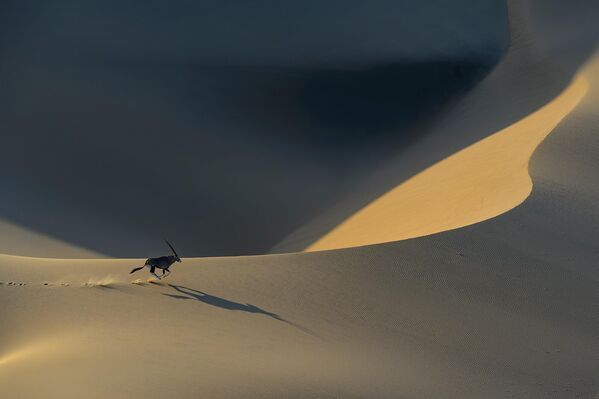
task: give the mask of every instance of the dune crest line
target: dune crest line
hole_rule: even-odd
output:
[[[588,80],[579,75],[555,98],[541,108],[511,125],[451,155],[419,173],[370,203],[349,217],[304,250],[306,252],[354,247],[396,241],[433,234],[466,226],[486,220],[506,212],[522,203],[532,192],[532,182],[528,172],[529,161],[536,148],[558,124],[565,117],[571,112],[584,97],[589,88]]]

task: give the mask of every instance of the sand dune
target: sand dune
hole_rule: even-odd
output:
[[[95,0],[76,8],[70,0],[45,1],[35,0],[28,5],[0,5],[0,18],[11,22],[1,23],[0,94],[0,129],[6,153],[0,160],[2,199],[0,219],[111,257],[139,257],[155,255],[155,243],[167,236],[189,256],[262,254],[334,202],[337,193],[356,177],[391,155],[384,143],[390,141],[403,146],[419,136],[419,131],[407,129],[461,96],[495,64],[507,47],[507,20],[503,1],[494,0],[479,4],[464,0],[453,9],[441,4],[442,15],[431,12],[432,4],[417,4],[407,1],[330,1],[324,6],[318,1],[226,5],[211,1],[170,3],[168,12],[159,7],[149,7],[140,14],[114,0]],[[56,256],[34,247],[29,253],[23,246],[4,253],[28,256]],[[262,223],[265,211],[270,215],[270,223]]]
[[[456,153],[432,166],[398,186],[351,216],[305,250],[312,251],[351,247],[395,241],[427,235],[461,227],[494,217],[518,205],[527,198],[533,188],[528,173],[528,162],[534,150],[551,131],[580,101],[588,90],[588,84],[583,77],[577,77],[573,83],[548,104],[510,126]]]
[[[6,221],[0,220],[0,235],[2,239],[0,243],[0,253],[10,254],[21,253],[31,256],[42,256],[60,258],[66,257],[71,258],[93,258],[102,257],[99,253],[81,248],[73,244],[16,225]]]
[[[425,223],[422,234],[443,230],[439,218],[453,229],[426,236],[376,245],[316,252],[234,257],[187,258],[173,267],[173,274],[162,281],[148,280],[146,271],[131,275],[128,270],[143,263],[144,259],[64,259],[0,255],[0,397],[27,398],[281,398],[592,398],[599,393],[599,270],[599,218],[597,176],[599,169],[599,119],[596,102],[599,97],[599,58],[593,56],[583,71],[577,71],[598,36],[572,26],[569,47],[576,47],[585,57],[558,60],[561,45],[545,32],[572,24],[540,18],[552,2],[509,2],[512,44],[500,65],[468,95],[450,104],[419,140],[404,148],[376,174],[351,187],[352,197],[290,236],[279,248],[303,248],[346,217],[386,192],[390,194],[355,216],[359,222],[377,224],[398,195],[403,199],[409,194],[420,213],[419,179],[426,179],[422,190],[456,204],[458,218],[448,220],[443,212]],[[474,192],[484,204],[474,210],[461,200]],[[572,2],[572,8],[589,14],[597,5]],[[447,185],[445,179],[457,173],[467,186]],[[341,241],[355,240],[358,245],[367,239],[348,234]],[[503,192],[498,196],[491,195],[500,182]],[[411,224],[427,217],[424,213]]]
[[[564,63],[560,60],[549,56],[550,52],[539,44],[548,29],[545,23],[531,24],[535,13],[526,3],[510,3],[510,31],[511,43],[508,52],[492,72],[469,93],[449,106],[428,125],[422,128],[420,139],[407,148],[397,147],[397,156],[383,165],[378,171],[362,176],[358,175],[349,190],[332,206],[291,234],[273,248],[273,252],[302,251],[323,237],[356,213],[413,177],[461,151],[509,127],[519,126],[518,122],[533,114],[557,98],[575,79],[575,75],[593,51],[587,40],[581,40],[577,55]]]

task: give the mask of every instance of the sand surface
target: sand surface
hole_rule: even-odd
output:
[[[599,246],[599,188],[596,183],[599,170],[599,61],[590,51],[597,37],[590,27],[580,30],[569,22],[570,50],[580,44],[579,58],[559,59],[564,44],[546,32],[565,27],[557,21],[541,17],[548,2],[513,2],[509,2],[512,38],[509,51],[496,69],[467,96],[451,106],[422,140],[397,154],[379,173],[356,184],[354,196],[290,236],[279,248],[302,250],[345,220],[371,224],[390,222],[384,214],[407,196],[420,213],[435,200],[419,200],[418,186],[428,195],[441,196],[458,209],[449,220],[443,211],[435,218],[414,215],[408,230],[432,235],[375,245],[315,252],[232,257],[184,258],[163,281],[148,281],[146,271],[128,275],[130,269],[143,263],[143,259],[54,259],[0,254],[0,397],[31,398],[282,398],[594,398],[599,392]],[[338,242],[362,245],[366,238],[346,233]],[[446,184],[446,177],[458,173],[468,185]],[[460,208],[473,192],[480,196],[477,204]],[[594,10],[573,2],[571,8],[589,13]],[[376,241],[395,240],[386,234]]]

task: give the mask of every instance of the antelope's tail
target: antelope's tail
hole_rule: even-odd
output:
[[[140,266],[142,267],[138,267],[131,270],[130,273],[131,274],[144,268],[146,266]]]

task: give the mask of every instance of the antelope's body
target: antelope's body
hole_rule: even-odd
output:
[[[155,258],[148,258],[143,266],[131,270],[130,274],[147,267],[150,269],[150,273],[160,280],[163,277],[167,277],[171,273],[169,269],[175,262],[181,262],[181,260],[177,254],[172,246],[166,241],[167,245],[170,247],[174,254],[175,255],[157,257]],[[158,276],[155,272],[156,267],[162,270],[162,276]]]
[[[165,256],[154,258],[148,258],[146,261],[144,266],[148,267],[155,267],[161,269],[168,269],[173,263],[177,262],[177,258],[178,257],[170,255],[172,256]]]

